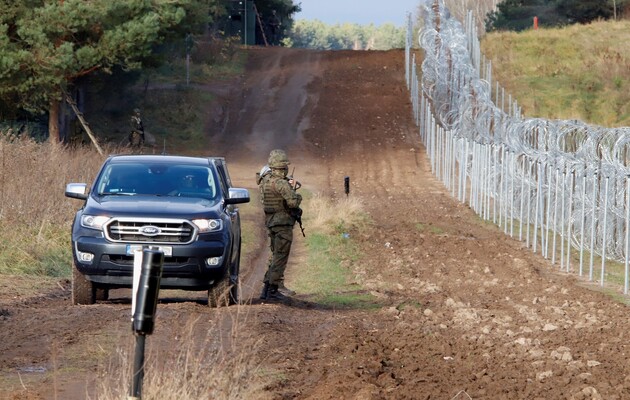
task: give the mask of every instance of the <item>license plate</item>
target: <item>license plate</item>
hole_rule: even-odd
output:
[[[157,250],[163,252],[164,256],[172,256],[172,247],[170,246],[147,246],[155,250]],[[142,250],[144,246],[142,245],[127,245],[126,248],[126,254],[129,255],[134,255],[135,250]]]

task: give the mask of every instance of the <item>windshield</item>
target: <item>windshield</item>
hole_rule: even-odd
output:
[[[106,166],[95,185],[96,190],[99,195],[146,195],[192,197],[211,199],[216,198],[216,181],[212,170],[207,166],[160,164],[154,164],[150,165],[138,163],[114,163]]]

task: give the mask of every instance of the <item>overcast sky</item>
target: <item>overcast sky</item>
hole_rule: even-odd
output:
[[[421,0],[295,0],[294,3],[301,3],[302,11],[294,16],[295,20],[304,19],[312,20],[317,19],[328,24],[334,24],[347,22],[365,25],[372,23],[378,26],[387,23],[392,23],[398,26],[402,26],[406,23],[407,13],[415,14]]]

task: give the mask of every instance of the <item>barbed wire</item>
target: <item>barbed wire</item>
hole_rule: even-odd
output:
[[[612,128],[590,125],[578,120],[553,120],[523,117],[519,105],[492,77],[492,65],[481,53],[475,24],[471,14],[464,24],[452,18],[442,0],[426,0],[422,7],[423,27],[418,34],[418,42],[424,51],[420,79],[408,75],[408,82],[423,141],[429,154],[434,172],[460,200],[467,200],[478,213],[502,226],[506,233],[520,238],[554,262],[558,257],[563,268],[571,269],[571,248],[579,250],[579,272],[594,276],[594,255],[628,263],[630,160],[630,127]],[[599,274],[603,284],[605,269],[603,260]],[[416,65],[407,60],[408,70],[417,71]],[[628,272],[625,279],[628,291]],[[408,30],[413,29],[409,19]]]

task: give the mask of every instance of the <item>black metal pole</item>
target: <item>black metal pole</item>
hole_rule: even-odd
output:
[[[139,265],[137,259],[134,259],[134,274],[139,273],[138,281],[134,283],[136,292],[134,298],[135,302],[134,306],[132,322],[132,329],[136,337],[135,351],[130,399],[137,400],[141,399],[143,378],[144,378],[145,346],[146,335],[152,334],[155,323],[155,317],[159,294],[164,255],[161,251],[150,249],[143,249]],[[140,267],[138,272],[137,267]]]
[[[131,390],[131,399],[141,399],[142,391],[142,386],[144,374],[145,345],[146,336],[143,334],[136,334],[136,340],[133,373],[132,385]]]

